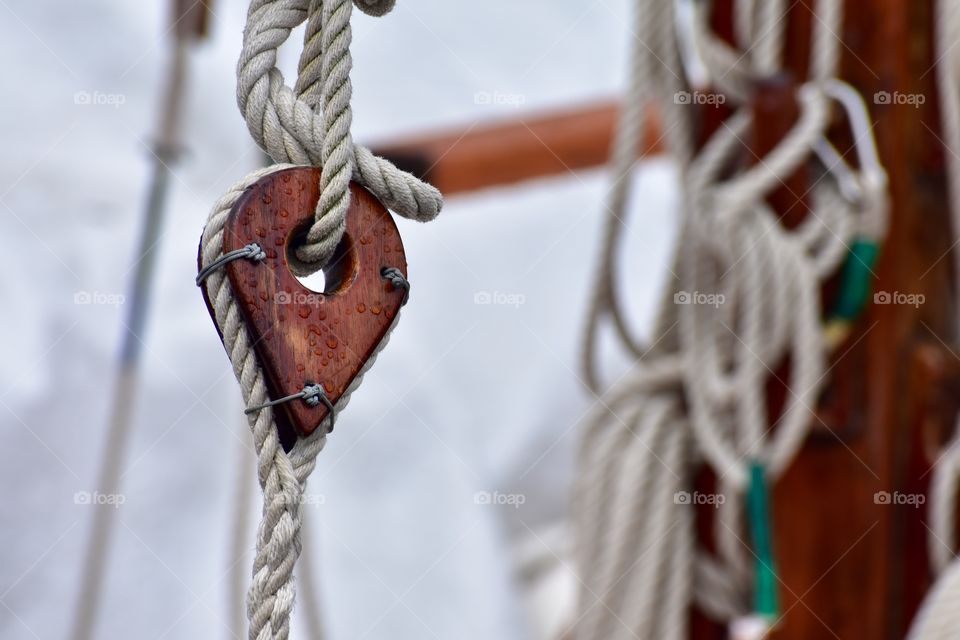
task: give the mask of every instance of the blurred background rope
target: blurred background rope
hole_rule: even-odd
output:
[[[743,637],[761,637],[775,621],[751,615],[750,597],[758,590],[743,512],[752,469],[758,465],[769,483],[784,471],[805,439],[824,372],[826,352],[819,301],[820,283],[834,272],[861,233],[877,240],[885,226],[885,181],[878,167],[870,178],[847,167],[828,166],[825,178],[814,185],[812,214],[792,231],[783,227],[764,199],[824,144],[832,99],[841,100],[849,111],[865,110],[861,99],[850,100],[850,88],[835,82],[841,0],[821,0],[816,4],[810,78],[798,91],[802,117],[766,158],[748,168],[728,173],[752,124],[749,104],[755,82],[779,70],[785,2],[736,1],[735,15],[745,52],[729,47],[707,28],[707,3],[696,3],[691,23],[693,40],[714,88],[740,108],[697,150],[693,144],[692,91],[682,66],[675,3],[638,0],[635,7],[631,75],[613,151],[611,187],[592,305],[587,314],[583,356],[584,379],[599,402],[583,433],[574,508],[581,587],[573,634],[582,640],[651,637],[681,640],[688,636],[689,609],[693,604]],[[616,261],[624,230],[631,172],[637,160],[644,105],[652,101],[659,108],[683,187],[683,216],[671,284],[661,305],[652,345],[642,346],[628,326],[617,294]],[[698,548],[694,537],[694,464],[705,461],[717,476],[716,556]],[[621,346],[635,362],[608,391],[597,378],[598,334],[604,318],[609,318]],[[768,375],[787,354],[791,355],[786,409],[772,433],[763,390]],[[844,198],[836,175],[846,171],[861,192],[855,202]]]

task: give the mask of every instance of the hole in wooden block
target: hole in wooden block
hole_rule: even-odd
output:
[[[296,276],[297,280],[305,287],[313,292],[333,295],[345,292],[354,281],[359,271],[359,260],[350,235],[345,233],[341,241],[338,245],[330,262],[321,269],[306,276]],[[287,245],[288,262],[297,261],[295,252],[298,247],[302,246],[311,222],[296,230],[293,237]]]

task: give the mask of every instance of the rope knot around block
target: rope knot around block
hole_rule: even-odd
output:
[[[353,180],[370,190],[387,208],[404,217],[420,221],[433,220],[442,208],[442,196],[436,188],[401,170],[387,160],[354,143],[351,134],[352,117],[351,100],[351,0],[254,0],[250,5],[237,72],[237,103],[253,139],[275,162],[317,166],[322,168],[320,183],[321,193],[314,220],[303,245],[296,250],[298,262],[292,265],[296,275],[307,275],[320,269],[329,261],[342,237],[350,200],[349,183]],[[277,52],[295,27],[307,22],[296,87],[289,87],[277,65]],[[393,6],[393,0],[356,0],[358,8],[375,17],[387,13]]]

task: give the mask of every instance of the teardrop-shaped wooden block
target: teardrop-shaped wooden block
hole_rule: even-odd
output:
[[[289,256],[313,221],[319,194],[320,169],[303,167],[283,170],[263,177],[243,194],[231,211],[224,228],[223,253],[256,243],[267,253],[265,261],[235,260],[224,266],[265,375],[272,400],[298,393],[308,384],[321,384],[331,403],[336,404],[391,329],[407,292],[393,287],[381,274],[384,268],[395,267],[406,277],[406,261],[401,239],[391,215],[378,200],[363,188],[351,182],[351,203],[346,219],[346,231],[331,263],[324,268],[326,284],[324,293],[315,292],[302,285],[289,269]],[[293,435],[306,436],[313,432],[328,415],[324,404],[312,407],[299,398],[274,407],[278,428],[286,446]]]

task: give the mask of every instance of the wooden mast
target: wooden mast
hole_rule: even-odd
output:
[[[892,297],[904,293],[922,304],[870,304],[850,337],[833,356],[813,432],[795,461],[775,486],[773,502],[775,538],[783,619],[775,637],[782,640],[817,638],[903,638],[930,580],[926,548],[925,508],[914,504],[927,495],[936,448],[949,437],[956,411],[945,391],[958,388],[958,361],[948,347],[954,335],[949,282],[952,236],[943,175],[933,36],[933,2],[901,2],[897,0],[846,0],[840,77],[855,87],[867,102],[881,159],[889,176],[891,203],[890,227],[882,248],[874,290]],[[793,87],[806,78],[814,16],[808,3],[793,3],[786,19],[785,78],[762,80],[756,93],[751,153],[761,156],[772,148],[798,117]],[[805,199],[814,179],[801,170],[768,199],[790,227],[809,213]],[[841,153],[850,152],[854,142],[844,119],[839,113],[829,135]],[[784,374],[778,371],[769,384],[770,411],[775,416],[786,392]],[[729,36],[730,1],[716,2],[714,24]],[[701,626],[697,637],[723,637],[715,627]],[[830,300],[830,283],[824,290],[825,303]],[[848,153],[847,160],[855,165],[855,153]]]

